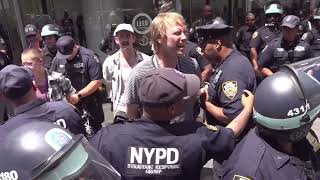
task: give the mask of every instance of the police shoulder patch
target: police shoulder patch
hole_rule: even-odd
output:
[[[252,36],[252,40],[253,39],[257,37],[259,33],[258,33],[256,30]]]
[[[234,175],[233,180],[252,180],[250,178],[238,175]]]
[[[197,47],[196,50],[199,54],[203,55],[202,50],[200,47]]]
[[[227,97],[232,100],[236,95],[238,91],[237,81],[225,81],[222,85],[222,90],[226,97]]]
[[[95,55],[94,54],[93,58],[97,63],[101,63],[100,62],[97,56]]]
[[[304,33],[302,37],[300,38],[303,40],[305,40],[307,38],[308,34],[309,33]]]

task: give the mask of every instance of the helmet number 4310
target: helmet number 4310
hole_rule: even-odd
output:
[[[302,105],[301,107],[294,108],[288,111],[287,116],[290,117],[296,116],[304,113],[308,110],[310,109],[310,107],[309,103],[306,103],[306,105]]]

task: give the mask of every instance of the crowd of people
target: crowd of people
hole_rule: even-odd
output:
[[[35,25],[29,24],[25,26],[25,36],[29,45],[21,54],[21,65],[2,64],[0,74],[1,113],[3,123],[0,127],[0,180],[35,179],[175,179],[191,180],[200,179],[201,171],[204,165],[212,158],[214,163],[212,179],[238,180],[301,179],[316,180],[320,179],[320,145],[317,135],[311,128],[313,123],[320,115],[320,59],[316,58],[320,52],[320,8],[313,11],[306,19],[300,19],[297,15],[285,13],[279,1],[272,1],[266,4],[265,13],[266,19],[263,27],[257,27],[255,14],[248,12],[245,18],[245,25],[236,30],[219,17],[212,17],[212,8],[208,5],[204,6],[202,18],[191,24],[189,30],[183,16],[177,12],[161,12],[151,21],[150,34],[153,54],[151,56],[139,51],[135,46],[137,37],[131,24],[118,24],[113,31],[113,41],[118,50],[109,55],[102,64],[95,52],[81,45],[69,34],[62,34],[58,26],[53,24],[44,25],[41,31]],[[102,106],[104,101],[101,89],[103,84],[106,88],[112,104],[113,123],[106,126],[101,126],[106,119]],[[65,14],[65,25],[72,23]]]

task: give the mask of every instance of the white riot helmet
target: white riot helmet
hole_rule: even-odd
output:
[[[45,25],[42,29],[41,34],[42,37],[52,35],[57,35],[58,37],[60,36],[59,27],[53,24],[49,24]]]

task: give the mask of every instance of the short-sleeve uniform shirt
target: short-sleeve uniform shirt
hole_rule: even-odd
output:
[[[209,96],[209,101],[215,105],[219,107],[223,108],[223,113],[228,117],[232,119],[234,118],[242,111],[243,107],[241,101],[241,97],[243,93],[243,90],[248,90],[254,93],[256,86],[256,79],[254,71],[248,59],[244,56],[237,50],[233,50],[230,55],[216,66],[214,74],[210,77]],[[206,112],[208,122],[213,124],[224,125],[215,120],[213,116]]]
[[[278,37],[282,34],[281,33],[280,31],[271,31],[269,27],[264,26],[262,27],[261,27],[256,31],[253,33],[252,38],[250,43],[250,47],[252,48],[256,48],[258,53],[259,54],[269,42]]]

